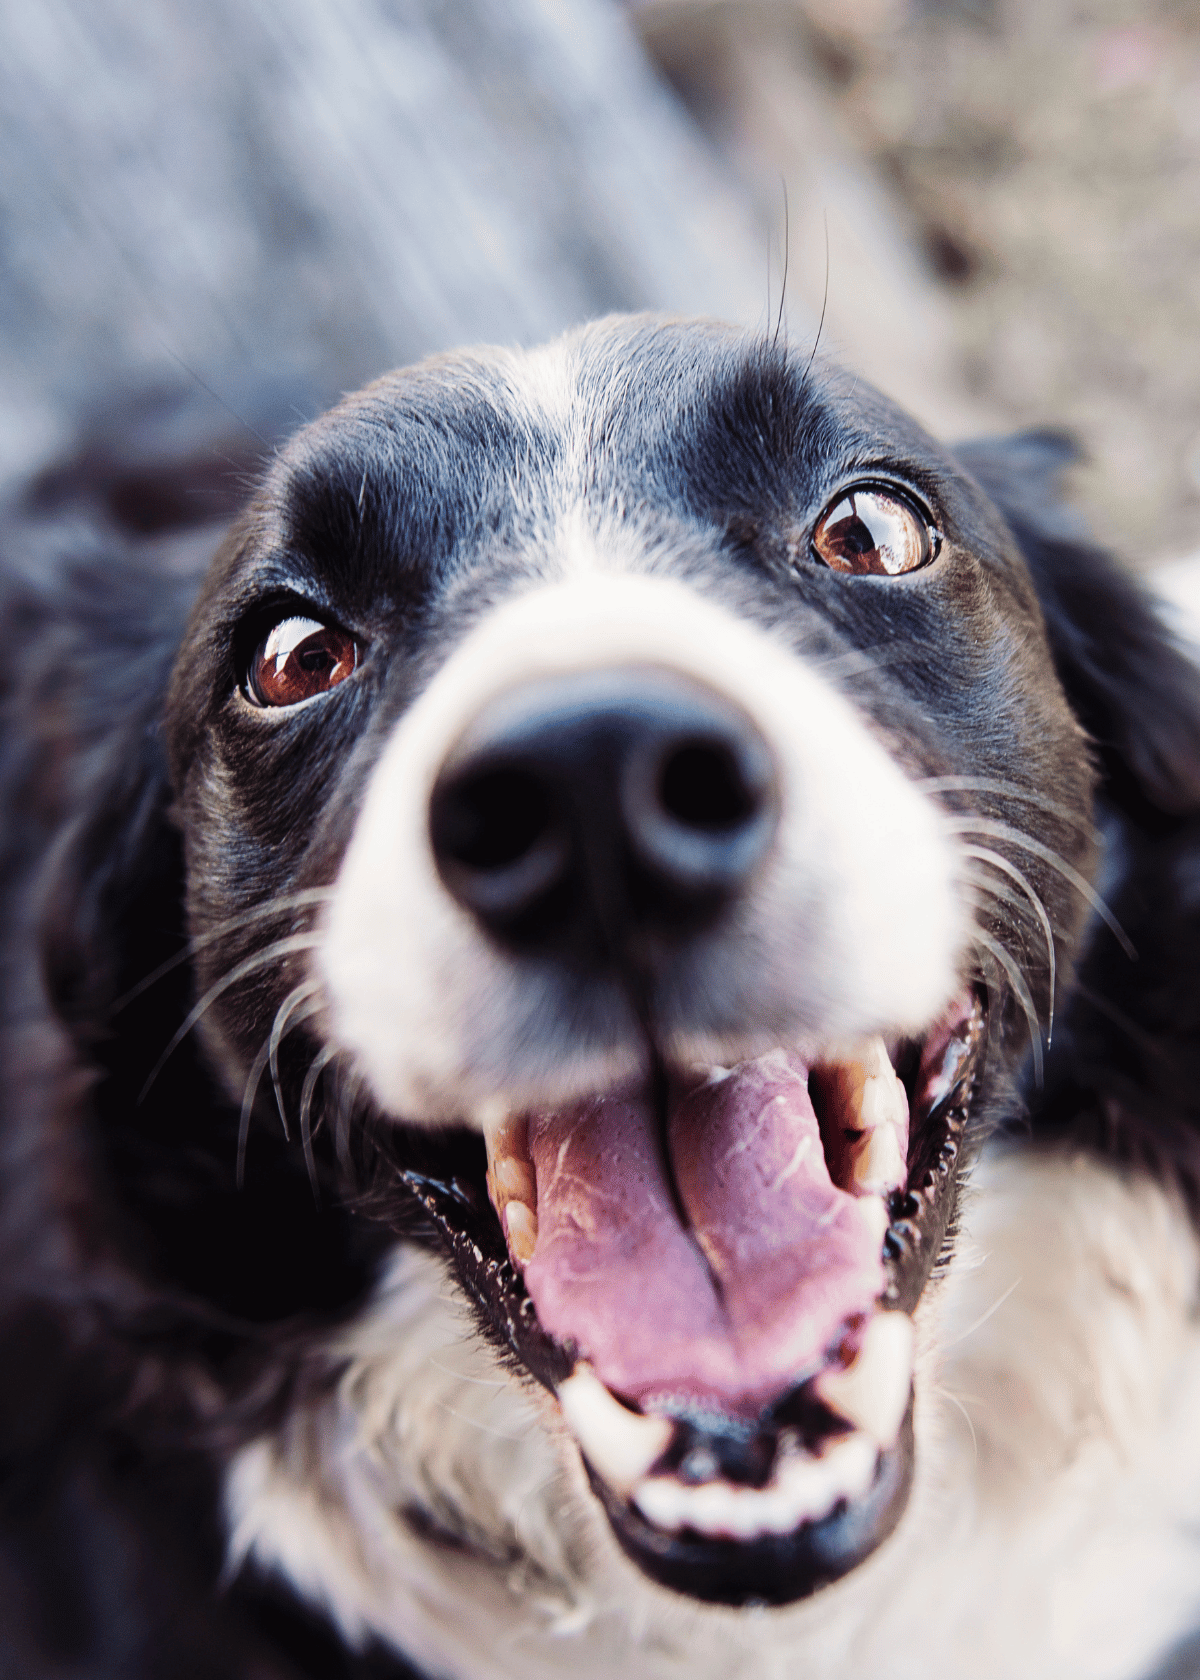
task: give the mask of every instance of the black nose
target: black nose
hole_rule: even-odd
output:
[[[774,762],[762,736],[746,716],[721,696],[681,676],[639,667],[542,680],[498,697],[461,740],[441,773],[431,801],[430,833],[439,871],[449,891],[497,938],[520,949],[554,951],[589,965],[631,954],[644,959],[652,946],[707,927],[747,884],[770,846],[778,816]]]

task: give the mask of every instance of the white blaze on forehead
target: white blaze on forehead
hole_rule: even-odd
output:
[[[569,580],[511,598],[466,638],[399,723],[373,774],[338,880],[317,960],[331,1007],[331,1038],[354,1055],[384,1107],[411,1118],[454,1118],[496,1102],[555,1102],[608,1085],[634,1070],[636,1048],[622,1041],[623,1024],[590,1044],[557,1017],[557,977],[548,969],[514,961],[490,943],[440,882],[429,840],[427,807],[443,761],[461,734],[498,695],[527,682],[584,671],[646,664],[702,682],[741,708],[757,724],[779,767],[780,823],[774,849],[739,912],[706,943],[698,985],[727,993],[750,1041],[734,1051],[762,1051],[751,1039],[759,1022],[776,1041],[847,1038],[878,1030],[919,1032],[946,1001],[966,926],[957,855],[940,813],[895,764],[848,699],[780,642],[673,579],[574,570]],[[728,1060],[729,1034],[708,1044],[708,1060]]]

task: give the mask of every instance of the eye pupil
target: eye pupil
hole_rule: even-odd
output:
[[[930,527],[905,500],[881,487],[860,486],[842,495],[823,513],[812,534],[813,555],[834,571],[859,574],[896,575],[918,569],[932,559],[936,551],[934,536]]]
[[[829,536],[832,543],[839,546],[843,553],[852,554],[868,554],[876,550],[878,546],[877,542],[866,523],[854,514],[839,521],[829,529]]]
[[[247,694],[257,704],[264,707],[286,707],[328,691],[353,673],[359,662],[359,644],[347,631],[296,615],[278,622],[256,649],[247,678]]]

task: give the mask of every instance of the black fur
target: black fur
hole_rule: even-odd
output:
[[[239,1187],[236,1085],[189,1036],[142,1089],[198,993],[262,939],[256,927],[219,937],[139,991],[145,978],[187,952],[187,936],[282,891],[330,879],[374,756],[410,696],[519,567],[523,531],[509,492],[553,458],[555,439],[499,414],[482,388],[446,393],[435,372],[307,434],[227,541],[206,584],[163,544],[177,476],[167,462],[135,500],[84,520],[64,488],[9,510],[3,538],[11,584],[4,614],[3,852],[5,1013],[0,1252],[0,1673],[16,1676],[397,1676],[403,1665],[379,1652],[356,1658],[282,1593],[248,1577],[223,1590],[216,1502],[220,1466],[309,1386],[329,1382],[316,1334],[361,1305],[395,1225],[417,1230],[411,1206],[398,1211],[386,1164],[361,1147],[355,1191],[347,1192],[328,1126],[314,1141],[315,1196],[301,1148],[257,1117]],[[1178,1180],[1200,1214],[1200,700],[1196,676],[1130,578],[1061,522],[1053,483],[1062,451],[1044,436],[969,447],[957,456],[973,478],[846,385],[798,383],[771,354],[741,356],[705,402],[664,329],[648,329],[628,353],[642,393],[597,441],[597,465],[665,531],[680,511],[719,529],[739,604],[768,623],[794,611],[788,546],[846,465],[898,474],[939,500],[948,532],[986,557],[1020,639],[1045,622],[1058,675],[1082,729],[1070,773],[1084,798],[1096,763],[1104,848],[1098,883],[1137,952],[1132,960],[1103,923],[1091,920],[1072,987],[1065,980],[1042,1091],[1026,1078],[1024,1117],[998,1082],[991,1117],[1038,1140],[1071,1140]],[[958,692],[943,623],[916,595],[851,624],[828,577],[807,578],[803,645],[818,655],[857,645],[906,649],[885,680],[869,675],[855,697],[907,764],[935,770],[948,739],[986,773],[1005,770],[1004,684],[1015,670],[981,669],[979,693]],[[221,709],[269,606],[316,598],[368,625],[389,657],[324,726],[311,711],[265,742],[242,736]],[[276,974],[242,989],[215,1059],[243,1069],[281,992]],[[202,820],[206,767],[235,766],[242,802]],[[1052,774],[1035,711],[1021,748],[1036,786]],[[1069,890],[1052,877],[1039,882],[1063,930],[1080,919]],[[1088,867],[1086,838],[1059,828],[1049,840]],[[980,601],[959,601],[959,623],[987,631]],[[185,633],[192,653],[176,670],[163,734],[168,680]],[[267,539],[267,510],[283,508],[284,534]],[[1023,1030],[1011,1005],[1003,1028],[1014,1045]]]

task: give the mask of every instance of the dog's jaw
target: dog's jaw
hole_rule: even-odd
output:
[[[610,574],[520,596],[467,638],[398,727],[375,772],[330,904],[318,964],[328,1000],[332,1046],[352,1053],[379,1107],[405,1127],[473,1119],[490,1137],[492,1211],[459,1163],[409,1181],[445,1229],[468,1286],[491,1298],[492,1314],[520,1359],[558,1393],[619,1539],[646,1572],[697,1597],[789,1602],[851,1569],[895,1527],[911,1478],[911,1309],[949,1218],[955,1145],[941,1113],[977,1070],[941,1078],[947,1047],[981,1036],[970,998],[934,1027],[953,992],[968,917],[954,847],[936,806],[915,788],[839,693],[783,645],[673,581]],[[649,667],[711,684],[755,721],[780,768],[778,833],[771,852],[737,913],[667,964],[649,1004],[659,1074],[617,974],[590,979],[563,1010],[571,971],[515,958],[485,939],[444,890],[431,852],[428,808],[437,773],[471,718],[529,675]],[[675,1295],[675,1307],[643,1314],[641,1369],[617,1326],[652,1252],[657,1258],[642,1288]],[[920,1193],[909,1190],[907,1097],[889,1062],[880,1030],[906,1049],[908,1081],[921,1103],[912,1147],[923,1152]],[[879,1126],[865,1113],[866,1059],[880,1060],[870,1093],[893,1092],[900,1108]],[[591,1206],[565,1204],[553,1186],[587,1180]],[[751,1167],[739,1192],[729,1163],[741,1155]],[[914,1241],[923,1195],[934,1229]],[[674,1137],[661,1159],[660,1124]]]
[[[411,1227],[404,1191],[415,1200],[495,1338],[560,1399],[565,1421],[620,1543],[646,1574],[692,1596],[727,1603],[793,1601],[853,1569],[889,1534],[903,1511],[913,1470],[910,1395],[911,1338],[878,1333],[907,1323],[920,1304],[954,1214],[971,1106],[985,1075],[986,1025],[981,1008],[964,998],[931,1033],[924,1055],[909,1054],[907,1083],[913,1104],[912,1147],[904,1183],[887,1198],[879,1296],[809,1371],[778,1385],[774,1404],[722,1420],[721,1407],[667,1406],[655,1414],[621,1404],[580,1357],[574,1340],[547,1334],[506,1246],[482,1181],[483,1159],[472,1172],[461,1133],[426,1135],[424,1171],[398,1168],[397,1218]],[[396,1144],[399,1160],[412,1157],[412,1132]],[[699,1458],[715,1459],[696,1476]],[[632,1316],[638,1305],[622,1298]]]

